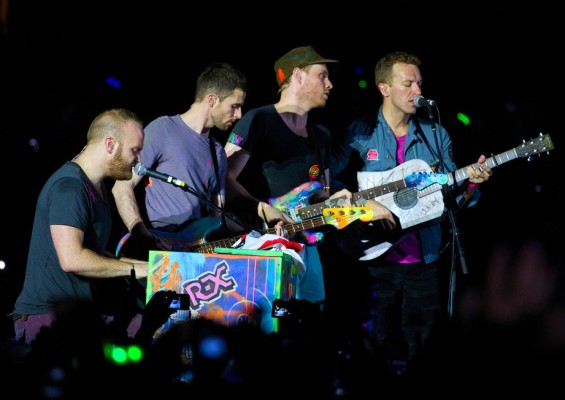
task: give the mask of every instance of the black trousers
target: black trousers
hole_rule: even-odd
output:
[[[368,331],[368,347],[387,360],[404,360],[415,359],[419,354],[421,348],[427,344],[435,324],[440,305],[438,269],[435,263],[427,264],[423,263],[409,264],[383,264],[368,265],[370,280],[369,318],[367,325]]]

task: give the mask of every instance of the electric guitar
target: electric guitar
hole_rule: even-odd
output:
[[[231,247],[242,237],[240,236],[210,242],[206,242],[205,238],[206,234],[219,228],[221,224],[221,220],[217,218],[208,217],[200,219],[194,221],[184,228],[177,232],[165,232],[157,230],[150,230],[154,235],[162,239],[171,246],[171,251],[183,251],[203,253],[213,253],[215,248],[220,247]],[[326,208],[320,216],[303,221],[282,226],[290,234],[294,234],[304,230],[316,228],[325,225],[329,225],[341,229],[357,219],[366,222],[371,221],[373,217],[373,213],[370,208],[361,206],[362,207],[348,207]],[[127,254],[127,247],[128,241],[131,237],[131,233],[128,233],[121,238],[118,244],[115,255],[118,256],[123,253]],[[263,231],[261,233],[266,233],[275,234],[277,230],[273,227]]]

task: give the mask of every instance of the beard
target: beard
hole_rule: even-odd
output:
[[[132,164],[126,161],[122,156],[120,152],[116,152],[115,157],[111,161],[108,167],[108,173],[109,177],[118,180],[127,180],[131,179],[133,175],[132,168]]]

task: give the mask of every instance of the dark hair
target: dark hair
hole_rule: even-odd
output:
[[[239,89],[246,93],[247,89],[247,78],[243,73],[228,63],[212,63],[206,67],[197,79],[196,88],[195,101],[201,101],[205,98],[206,94],[211,92],[217,95],[220,101],[221,101],[232,94],[234,90]]]
[[[420,59],[415,55],[405,52],[400,51],[396,51],[388,54],[384,56],[379,60],[377,62],[375,68],[375,84],[384,83],[391,84],[392,76],[392,69],[394,64],[398,63],[402,63],[414,65],[419,66],[421,63]]]

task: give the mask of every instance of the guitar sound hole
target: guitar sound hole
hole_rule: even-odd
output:
[[[417,191],[413,188],[405,188],[398,191],[394,194],[394,200],[398,207],[402,209],[409,209],[415,206],[418,202],[418,198]]]

